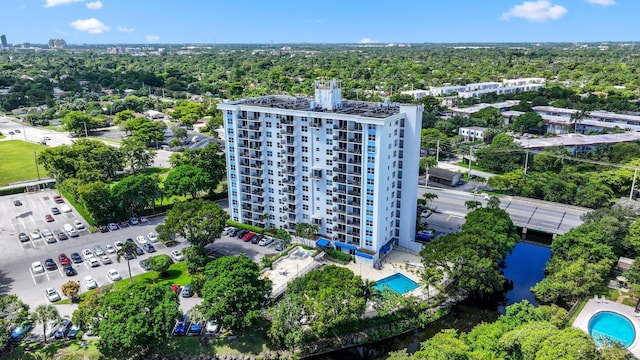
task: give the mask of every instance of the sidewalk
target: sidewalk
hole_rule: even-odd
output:
[[[456,163],[447,162],[439,161],[437,166],[440,168],[462,173],[468,173],[470,168],[466,167],[460,166]],[[497,175],[492,173],[471,169],[471,174],[488,179],[495,176]]]

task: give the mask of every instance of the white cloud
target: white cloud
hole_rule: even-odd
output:
[[[67,5],[76,2],[81,2],[85,0],[44,0],[45,4],[44,5],[45,8],[48,8],[63,5]]]
[[[94,18],[89,18],[91,19],[77,20],[69,24],[69,25],[79,31],[86,32],[90,34],[100,34],[111,30],[111,27],[107,26],[103,22],[99,20]]]
[[[544,0],[539,0],[535,1],[528,1],[510,8],[507,12],[503,13],[500,19],[505,21],[511,18],[523,18],[530,21],[539,22],[551,19],[558,19],[565,15],[568,11],[566,8],[560,5],[553,5],[550,1]]]
[[[604,6],[609,6],[616,5],[616,1],[614,0],[586,0],[587,2],[587,3]]]
[[[103,5],[101,1],[97,0],[99,1],[91,2],[85,4],[88,9],[92,10],[96,10],[102,8]]]
[[[125,33],[131,33],[135,31],[135,29],[134,28],[130,28],[119,26],[117,26],[117,31]]]
[[[379,41],[369,38],[363,38],[358,42],[361,44],[367,44],[376,43]]]
[[[154,43],[159,41],[160,39],[160,37],[155,35],[147,35],[146,38],[147,42]]]

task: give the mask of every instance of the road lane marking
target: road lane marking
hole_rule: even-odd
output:
[[[452,217],[452,215],[449,215],[445,220],[445,222],[448,222]]]

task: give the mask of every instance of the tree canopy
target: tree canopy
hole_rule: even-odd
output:
[[[174,234],[178,234],[183,237],[193,245],[202,246],[212,243],[221,236],[221,234],[224,229],[228,215],[217,203],[206,200],[197,199],[186,202],[181,202],[176,204],[168,211],[165,223],[166,227]]]

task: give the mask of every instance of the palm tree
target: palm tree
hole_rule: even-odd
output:
[[[469,211],[474,210],[482,206],[482,205],[479,201],[475,200],[467,200],[469,201],[465,201],[465,205]]]
[[[590,115],[589,111],[581,109],[571,115],[570,120],[570,121],[573,125],[574,131],[575,134],[577,131],[577,125],[581,123],[582,121],[583,120],[589,117],[590,117]]]
[[[374,300],[378,298],[381,294],[380,290],[379,290],[375,287],[377,283],[368,279],[364,279],[366,280],[363,280],[363,286],[364,296],[365,300]]]
[[[492,195],[488,198],[487,203],[487,207],[493,209],[495,209],[499,208],[500,201],[498,196],[494,195]]]
[[[440,282],[442,278],[442,272],[438,271],[433,268],[429,268],[424,270],[421,274],[421,283],[425,286],[427,297],[427,301],[429,301],[430,291],[430,287],[434,287],[439,290],[441,290]]]
[[[423,194],[423,197],[425,201],[426,206],[430,208],[433,200],[434,199],[438,198],[438,195],[434,193],[427,192]]]
[[[54,321],[60,319],[60,315],[57,308],[50,304],[45,305],[40,305],[34,310],[33,317],[36,322],[42,324],[43,328],[44,342],[46,343],[47,339],[46,338],[46,333],[47,329],[46,326],[49,321]]]
[[[122,248],[117,251],[117,262],[120,262],[122,257],[124,257],[127,261],[129,275],[130,279],[130,283],[132,283],[132,278],[130,266],[130,258],[125,256],[126,252],[127,253],[131,254],[135,259],[137,257],[136,252],[136,247],[134,243],[130,242],[124,242]]]

